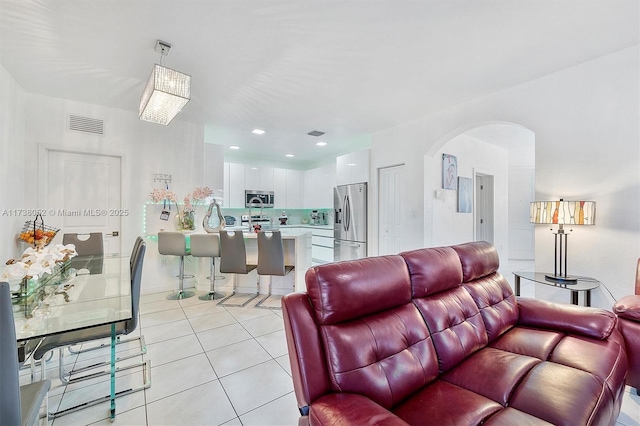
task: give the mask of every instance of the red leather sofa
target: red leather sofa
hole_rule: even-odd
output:
[[[283,314],[296,397],[301,414],[299,424],[324,425],[586,425],[614,425],[619,412],[627,373],[627,357],[615,315],[609,311],[515,297],[506,280],[497,272],[499,261],[496,250],[489,243],[477,242],[448,247],[420,249],[395,255],[328,264],[311,268],[306,275],[307,293],[291,293],[282,299]]]

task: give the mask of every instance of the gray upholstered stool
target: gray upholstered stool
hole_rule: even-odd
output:
[[[265,275],[274,276],[284,276],[293,270],[293,266],[285,266],[284,257],[284,249],[280,231],[257,232],[258,254],[258,259],[257,272],[259,276]],[[255,305],[259,308],[281,309],[281,306],[268,306],[264,304],[271,295],[272,285],[270,280],[268,288],[268,292],[266,296]],[[293,291],[295,291],[295,280],[294,285]]]
[[[220,264],[220,273],[247,274],[256,268],[257,265],[247,265],[246,258],[246,251],[243,234],[239,231],[231,233],[221,229],[220,234],[221,257]],[[234,283],[234,289],[230,295],[220,300],[218,304],[224,306],[245,306],[251,301],[258,297],[259,291],[259,280],[257,286],[257,290],[255,294],[246,294],[236,293]],[[240,296],[250,296],[244,303],[224,303],[235,295]]]
[[[199,297],[200,300],[212,300],[224,298],[224,294],[215,291],[215,280],[223,277],[215,277],[215,259],[220,257],[220,242],[219,235],[215,234],[192,234],[190,237],[190,243],[191,255],[194,257],[209,257],[211,258],[209,279],[211,284],[210,291],[206,294]]]
[[[184,278],[193,278],[193,275],[184,275],[184,256],[190,255],[190,253],[186,247],[186,238],[183,233],[175,231],[162,231],[158,233],[158,251],[162,255],[180,256],[179,283],[179,288],[178,292],[168,295],[166,299],[173,300],[185,299],[195,295],[194,291],[184,291]]]

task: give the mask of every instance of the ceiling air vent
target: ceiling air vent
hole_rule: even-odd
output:
[[[309,131],[308,135],[317,137],[321,136],[325,134],[325,132],[323,132],[315,130],[310,132]]]
[[[73,115],[69,115],[69,128],[70,130],[101,135],[105,134],[104,133],[104,121],[99,119],[95,119],[81,116]]]

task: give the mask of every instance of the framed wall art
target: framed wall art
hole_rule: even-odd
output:
[[[473,204],[473,178],[458,177],[458,206],[457,211],[461,213],[471,213]]]
[[[457,189],[457,157],[447,154],[442,154],[442,189],[449,189],[453,190]]]

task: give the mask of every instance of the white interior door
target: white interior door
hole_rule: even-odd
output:
[[[494,244],[494,179],[492,175],[479,174],[475,174],[475,207],[474,211],[475,219],[475,241],[486,241]]]
[[[404,228],[406,221],[403,203],[404,173],[404,165],[389,167],[379,169],[379,195],[378,202],[379,210],[378,215],[379,227],[379,255],[396,254],[402,251],[402,243],[404,235]]]
[[[91,232],[103,232],[105,254],[120,253],[121,218],[128,213],[121,209],[121,158],[116,156],[101,155],[61,151],[46,149],[47,159],[46,179],[39,182],[46,194],[47,212],[44,222],[61,230],[56,241],[62,242],[62,234],[67,233],[87,234]]]

